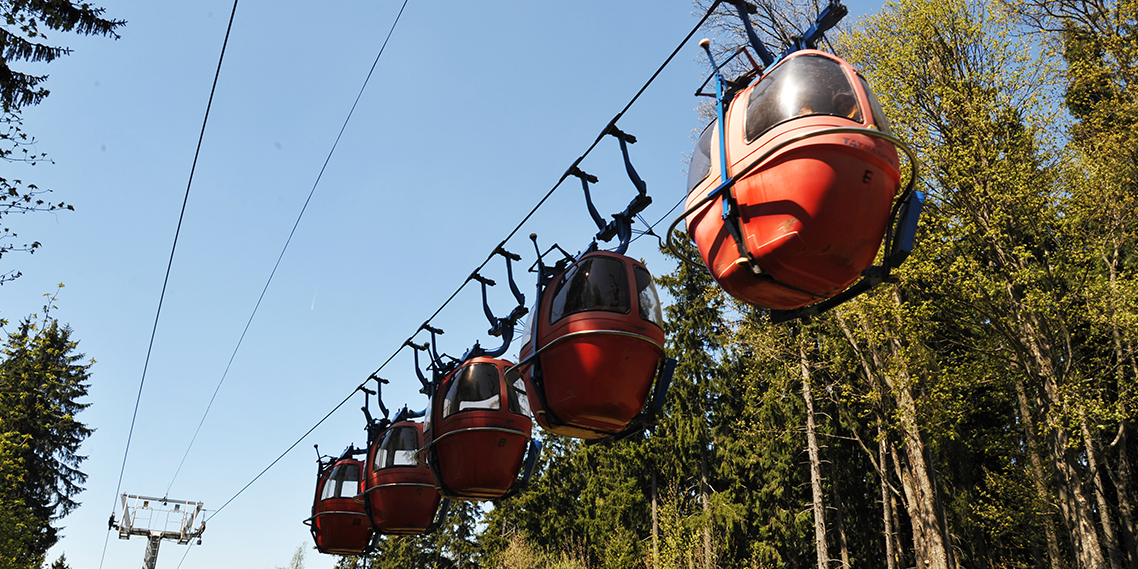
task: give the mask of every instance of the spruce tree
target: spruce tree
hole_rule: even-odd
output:
[[[77,342],[71,338],[72,330],[46,314],[41,318],[26,318],[8,335],[0,363],[0,430],[6,446],[0,492],[6,504],[23,504],[36,523],[25,525],[26,555],[40,559],[58,539],[58,528],[51,524],[78,507],[77,497],[87,476],[79,468],[86,457],[79,454],[79,446],[93,432],[75,417],[90,404],[81,401],[87,394],[90,362],[84,360],[84,355],[76,351]]]

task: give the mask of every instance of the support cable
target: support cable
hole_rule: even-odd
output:
[[[706,22],[716,7],[720,4],[720,0],[716,0],[704,15],[624,107],[608,122],[594,141],[570,166],[536,204],[495,248],[503,246],[514,236],[571,174],[572,170],[580,164],[596,147],[605,136],[609,129],[626,113],[695,34]],[[356,393],[354,388],[349,395],[302,435],[267,466],[209,517],[206,521],[212,520],[224,507],[230,504],[341,407]],[[452,300],[463,290],[470,279],[465,279],[460,285],[423,324],[428,324],[449,305]],[[381,371],[406,347],[406,343],[402,343],[369,377],[376,375]],[[493,258],[496,253],[492,251],[482,263],[473,272],[481,271]],[[411,340],[423,328],[419,328],[407,340]]]
[[[349,122],[399,21],[408,1],[404,1],[348,113],[303,205],[247,322],[243,330],[224,371],[214,391],[198,426],[166,491],[167,496],[188,456],[217,395],[225,380],[245,336],[248,331],[306,210]]]
[[[154,344],[157,328],[174,258],[182,224],[203,140],[225,53],[239,0],[234,0],[232,9],[204,116],[178,221],[166,271],[145,360],[127,439],[115,493],[112,509],[112,520],[117,506],[117,502],[128,458],[133,432],[136,422],[147,371]],[[99,565],[101,569],[105,556],[110,533],[108,531]]]

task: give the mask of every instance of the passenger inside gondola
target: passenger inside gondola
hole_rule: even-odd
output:
[[[775,68],[751,91],[747,104],[746,127],[746,140],[751,142],[776,125],[793,118],[812,115],[830,115],[848,118],[858,123],[862,122],[862,113],[853,94],[852,86],[837,62],[825,57],[807,54],[790,58]]]

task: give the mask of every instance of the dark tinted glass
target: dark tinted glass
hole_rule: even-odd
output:
[[[349,463],[336,466],[326,482],[321,495],[321,500],[345,497],[353,497],[358,493],[360,476],[358,465],[354,463]]]
[[[578,312],[600,310],[626,313],[630,312],[630,296],[624,264],[617,259],[606,257],[592,257],[581,261],[565,272],[559,281],[552,301],[550,323],[554,323],[563,317]]]
[[[523,415],[531,418],[528,396],[523,379],[518,375],[513,377],[507,376],[507,385],[509,409],[512,413]]]
[[[880,103],[864,78],[859,75],[859,78],[870,103],[871,113],[875,124],[881,132],[892,135],[891,128],[888,121],[885,116]]]
[[[638,266],[634,266],[634,273],[636,280],[638,295],[639,313],[642,319],[652,322],[663,328],[662,310],[657,292],[654,286],[652,278],[648,271]]]
[[[453,413],[476,409],[488,409],[495,410],[500,409],[500,391],[498,366],[490,363],[474,363],[458,369],[444,399],[442,415],[444,419]]]
[[[373,469],[377,470],[397,466],[416,466],[415,452],[418,448],[418,436],[417,429],[413,427],[401,427],[388,430],[385,434],[376,454]]]
[[[837,62],[825,57],[814,55],[801,55],[787,60],[760,81],[751,92],[748,100],[746,120],[746,142],[752,142],[775,125],[795,117],[815,115],[831,115],[845,117],[862,123],[862,116],[854,90]]]
[[[689,166],[688,181],[688,192],[691,192],[701,181],[707,177],[710,171],[711,163],[711,142],[715,128],[716,122],[705,128],[695,147]]]

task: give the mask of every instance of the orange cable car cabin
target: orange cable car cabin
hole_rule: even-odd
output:
[[[833,297],[851,285],[872,264],[885,236],[900,178],[896,146],[884,138],[857,132],[812,133],[851,126],[889,134],[889,127],[880,106],[865,80],[844,60],[817,50],[800,50],[787,55],[759,80],[737,94],[725,113],[723,134],[719,120],[708,127],[698,142],[689,172],[688,211],[724,182],[722,172],[737,178],[732,191],[737,207],[737,228],[712,200],[687,214],[687,227],[715,280],[732,296],[751,304],[778,310],[795,309]],[[720,164],[720,156],[726,156],[726,165]]]
[[[664,334],[660,302],[650,274],[642,263],[624,255],[606,251],[593,251],[585,254],[554,278],[531,319],[521,351],[521,374],[532,395],[530,399],[536,420],[543,429],[556,434],[585,439],[596,439],[621,433],[643,411],[664,356]]]
[[[367,457],[365,502],[372,526],[378,534],[419,534],[427,532],[434,522],[441,498],[435,487],[434,477],[429,468],[416,460],[416,454],[424,439],[424,424],[416,421],[401,420],[397,417],[396,421],[376,436],[372,442]]]
[[[357,451],[351,446],[342,457],[328,463],[321,461],[311,518],[307,521],[318,549],[321,553],[343,555],[359,555],[370,549],[374,536],[374,531],[363,503],[354,499],[363,489],[364,462],[350,457]]]

